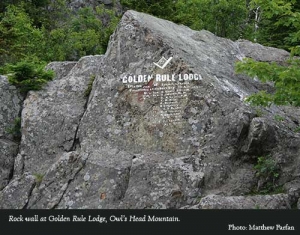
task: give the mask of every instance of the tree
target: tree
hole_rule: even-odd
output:
[[[270,1],[256,0],[252,0],[249,5],[249,9],[252,13],[252,20],[254,25],[255,31],[253,35],[252,34],[252,39],[256,39],[257,42],[267,46],[271,46],[287,50],[291,50],[291,47],[296,47],[299,43],[299,38],[296,38],[294,34],[298,31],[299,27],[296,25],[300,23],[298,17],[300,10],[300,2],[295,0],[274,0]],[[255,20],[255,14],[252,12],[259,12],[258,20]]]
[[[94,54],[101,54],[105,53],[109,38],[115,29],[119,19],[114,10],[105,9],[103,4],[95,9],[89,8],[82,8],[75,14],[69,15],[68,19],[61,18],[58,16],[66,11],[64,7],[58,9],[59,6],[65,6],[66,1],[60,0],[54,0],[45,8],[51,12],[52,6],[55,10],[55,14],[58,18],[54,20],[46,19],[39,21],[42,24],[37,24],[27,11],[28,4],[34,4],[35,7],[44,7],[48,0],[40,2],[36,1],[29,1],[29,3],[23,3],[16,5],[10,5],[6,6],[6,10],[1,14],[0,23],[0,68],[6,63],[15,63],[29,57],[46,62],[68,60],[77,60],[82,56]],[[41,19],[42,15],[37,15],[36,20]]]
[[[239,39],[243,34],[243,25],[245,24],[245,20],[247,16],[247,10],[246,5],[243,1],[237,0],[178,0],[176,4],[176,13],[175,22],[182,23],[196,30],[205,29],[212,32],[216,35],[221,37],[225,37],[233,39]]]
[[[227,37],[233,39],[240,38],[243,34],[243,26],[245,23],[247,16],[247,10],[245,2],[238,0],[164,0],[160,1],[150,0],[121,0],[121,3],[128,8],[148,13],[156,16],[162,18],[173,21],[179,24],[183,24],[193,29],[198,30],[205,29],[214,33],[218,36]]]
[[[105,9],[104,6],[98,6],[95,11],[91,8],[83,8],[78,11],[77,15],[73,15],[67,23],[62,27],[51,30],[48,35],[48,39],[46,44],[48,49],[46,53],[47,55],[46,61],[61,60],[77,60],[83,56],[95,54],[101,54],[105,53],[110,35],[112,34],[119,20],[119,17],[115,15],[114,11],[112,10]],[[103,25],[102,18],[104,17],[109,18],[107,25]]]
[[[174,3],[177,1],[169,0],[120,0],[121,4],[127,8],[133,9],[142,12],[148,13],[164,19],[172,20],[173,17],[175,12]]]
[[[43,53],[43,46],[44,36],[43,31],[33,26],[32,21],[25,11],[23,6],[8,5],[6,11],[1,15],[0,28],[0,66],[5,63],[15,62],[30,55],[32,57],[36,56],[40,57]]]
[[[273,23],[277,28],[288,27],[290,30],[283,40],[285,41],[287,46],[290,46],[291,54],[291,58],[286,63],[286,65],[279,65],[275,63],[257,62],[251,59],[247,59],[241,62],[237,63],[236,69],[238,73],[245,73],[252,77],[256,77],[263,82],[271,81],[276,89],[275,93],[271,94],[265,91],[261,91],[260,93],[250,96],[247,100],[254,105],[260,105],[267,106],[273,103],[280,105],[287,105],[300,106],[300,59],[294,56],[300,54],[300,12],[296,11],[297,2],[293,0],[291,1],[275,0],[271,1],[253,0],[252,4],[254,3],[261,6],[265,19],[269,19],[271,20],[278,19]]]

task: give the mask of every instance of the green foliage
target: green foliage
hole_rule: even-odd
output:
[[[44,174],[41,174],[37,173],[32,175],[35,177],[35,181],[37,185],[40,185],[44,177]]]
[[[93,83],[95,79],[96,76],[94,75],[93,74],[90,78],[90,80],[88,84],[88,86],[84,93],[85,98],[86,97],[90,97],[89,96],[92,90]]]
[[[297,132],[300,132],[300,126],[299,126],[293,131]]]
[[[278,115],[275,115],[274,120],[275,118],[275,120],[280,122],[285,120],[282,116]]]
[[[250,8],[253,9],[260,8],[260,19],[258,23],[258,31],[256,36],[258,42],[263,44],[269,46],[279,47],[288,50],[294,50],[291,48],[299,45],[300,39],[300,32],[299,34],[300,26],[300,2],[296,0],[274,0],[270,1],[260,0],[252,0],[250,4]]]
[[[268,106],[274,103],[278,105],[287,105],[300,106],[300,60],[295,58],[288,61],[286,66],[279,65],[275,63],[257,62],[252,59],[246,59],[236,64],[236,73],[244,73],[254,78],[258,78],[260,81],[265,82],[269,81],[273,83],[276,90],[274,94],[270,94],[262,91],[247,98],[246,101],[250,102],[251,104],[256,105]]]
[[[247,15],[247,11],[245,2],[237,0],[222,0],[216,1],[206,0],[204,1],[202,0],[200,5],[198,9],[199,9],[201,13],[200,17],[204,23],[204,27],[203,28],[212,32],[218,36],[225,37],[233,39],[239,39],[243,34],[243,26],[245,22],[245,19]]]
[[[18,61],[24,58],[29,55],[41,57],[44,53],[42,45],[43,45],[44,37],[43,31],[37,28],[32,25],[32,20],[26,13],[22,6],[15,6],[11,5],[6,8],[6,12],[1,15],[0,28],[0,66],[6,63],[13,63]]]
[[[44,70],[44,66],[43,64],[39,64],[25,60],[24,60],[14,64],[10,64],[6,66],[8,72],[10,73],[8,77],[9,82],[13,85],[14,85],[21,90],[20,91],[26,94],[28,91],[33,90],[40,90],[44,84],[51,80],[54,76],[54,75],[53,71],[46,71]]]
[[[49,35],[49,39],[47,44],[49,48],[48,51],[49,58],[46,58],[47,61],[56,60],[77,60],[83,56],[95,54],[101,54],[105,53],[108,43],[110,35],[113,33],[120,18],[114,14],[116,13],[112,10],[105,9],[103,5],[97,7],[95,11],[91,8],[83,8],[78,11],[77,15],[72,16],[69,21],[62,27],[52,30]],[[104,25],[101,19],[105,17],[110,21]]]
[[[262,19],[261,21],[257,22],[259,27],[257,36],[258,42],[262,43],[266,45],[280,47],[291,51],[291,57],[284,67],[275,63],[259,62],[249,59],[237,63],[236,70],[239,73],[244,73],[252,77],[256,77],[263,82],[272,82],[277,90],[272,95],[263,91],[247,98],[247,101],[254,105],[259,105],[268,106],[274,103],[278,105],[287,105],[300,106],[300,59],[292,56],[300,54],[300,2],[295,0],[274,0],[270,1],[258,0],[252,0],[250,4],[250,8],[260,8]]]
[[[94,9],[90,8],[81,8],[77,14],[71,14],[67,8],[67,2],[64,0],[56,0],[50,1],[46,0],[41,2],[32,1],[15,5],[8,5],[5,11],[0,16],[0,67],[7,63],[16,63],[26,58],[37,58],[38,61],[43,62],[71,60],[77,60],[82,56],[105,53],[108,43],[109,38],[115,29],[119,19],[114,10],[105,9],[103,4]]]
[[[273,159],[269,156],[265,157],[258,157],[258,159],[257,163],[254,168],[257,171],[256,176],[264,179],[273,181],[273,180],[278,178],[279,176],[279,168],[277,165],[277,164],[274,159]]]
[[[236,39],[243,35],[243,25],[245,25],[245,19],[247,16],[247,10],[246,5],[243,1],[235,0],[220,0],[216,1],[206,0],[175,0],[177,1],[169,0],[121,0],[121,3],[128,8],[144,12],[166,19],[173,21],[179,24],[183,24],[193,29],[198,30],[205,29],[214,33],[218,36],[226,37]]]
[[[257,191],[255,192],[262,194],[266,194],[278,192],[280,191],[280,187],[278,187],[275,183],[275,182],[279,177],[280,173],[280,169],[276,161],[269,156],[265,157],[261,156],[263,157],[258,157],[258,159],[257,164],[253,167],[256,171],[256,177],[258,177],[261,183],[262,181],[264,185],[259,185]]]
[[[283,187],[281,186],[274,186],[274,184],[270,182],[267,182],[262,189],[261,189],[257,191],[252,192],[252,195],[258,195],[256,194],[263,195],[278,194],[283,193],[285,192]]]
[[[15,141],[20,141],[21,137],[21,119],[22,118],[18,117],[14,120],[12,127],[7,129],[6,131],[8,134],[12,134]]]

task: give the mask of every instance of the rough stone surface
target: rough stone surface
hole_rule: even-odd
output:
[[[55,162],[55,158],[65,151],[70,151],[76,147],[76,136],[78,125],[83,114],[87,100],[84,94],[92,77],[95,76],[98,70],[98,64],[102,57],[100,56],[89,56],[81,59],[64,78],[60,76],[49,83],[43,90],[35,92],[30,92],[24,103],[24,107],[22,111],[22,127],[21,154],[25,159],[25,164],[24,169],[33,173],[44,174],[50,165]],[[65,65],[58,63],[51,66],[56,71],[65,70]]]
[[[82,168],[85,162],[81,160],[76,152],[70,152],[64,154],[61,158],[48,169],[45,175],[41,176],[40,182],[38,182],[38,187],[33,191],[32,196],[28,204],[28,208],[44,208],[51,209],[56,207],[60,201],[62,196],[65,192],[69,183],[74,179],[76,175]]]
[[[17,88],[9,84],[7,77],[3,76],[0,76],[0,139],[13,139],[13,137],[9,132],[8,130],[13,127],[14,123],[14,120],[18,117],[19,117],[22,105],[23,98],[19,92],[18,92]]]
[[[241,196],[237,196],[227,197],[216,195],[209,195],[201,199],[198,208],[201,209],[290,209],[290,205],[288,199],[288,195],[284,194],[278,194],[276,195],[267,195],[247,196],[249,197]]]
[[[18,150],[18,143],[15,143],[13,133],[9,130],[14,128],[16,118],[20,116],[22,105],[23,97],[14,86],[10,85],[6,76],[0,76],[0,190],[4,188],[9,182],[13,174],[14,160]]]
[[[14,156],[16,156],[18,149],[18,145],[12,141],[0,139],[0,190],[1,190],[8,184],[10,179],[11,179],[13,173],[14,163]]]
[[[15,179],[11,181],[9,185],[3,189],[0,193],[0,209],[21,209],[25,208],[31,195],[33,189],[35,185],[36,181],[35,177],[33,175],[25,174],[21,177],[15,178]]]
[[[247,139],[246,143],[243,150],[245,153],[252,154],[257,155],[255,156],[263,155],[271,150],[276,144],[276,133],[273,126],[269,124],[269,121],[265,119],[261,118],[253,118],[251,122]]]
[[[263,84],[246,76],[234,74],[234,63],[248,56],[261,61],[272,61],[283,62],[288,57],[288,53],[278,49],[266,47],[246,41],[233,41],[217,37],[212,33],[205,31],[194,31],[184,26],[133,11],[128,11],[124,15],[115,32],[111,37],[106,55],[85,57],[75,64],[73,62],[51,63],[47,68],[56,71],[56,79],[48,84],[42,91],[30,92],[24,103],[22,114],[22,138],[19,153],[15,159],[13,179],[1,192],[0,203],[6,208],[100,208],[191,208],[291,208],[298,200],[297,181],[300,176],[300,134],[295,131],[300,122],[298,108],[273,106],[259,110],[243,102],[245,97],[262,89],[273,89],[270,84]],[[181,123],[177,124],[164,125],[161,116],[154,111],[161,108],[155,99],[144,100],[139,98],[139,92],[126,88],[120,79],[125,76],[137,74],[178,74],[180,73],[201,74],[203,79],[191,82],[192,86],[186,101],[179,104],[182,111]],[[280,168],[279,178],[274,183],[278,186],[284,186],[285,194],[269,195],[245,196],[258,187],[258,178],[254,168],[258,157],[270,155]],[[158,61],[162,56],[166,58],[173,57],[170,63],[162,70],[152,63]],[[88,98],[85,93],[93,76],[95,79]],[[8,198],[14,198],[13,203],[7,202]],[[23,197],[17,197],[22,190]],[[17,181],[21,188],[14,186]],[[283,117],[280,121],[276,116]]]
[[[252,43],[246,40],[238,40],[237,43],[239,46],[241,53],[242,53],[247,57],[251,58],[258,61],[264,61],[273,62],[271,61],[281,62],[289,58],[289,53],[284,50],[282,50],[270,47],[266,47],[261,45],[257,43]]]
[[[67,76],[68,74],[77,63],[77,62],[70,61],[68,62],[51,62],[51,63],[47,65],[46,69],[49,70],[53,70],[55,73],[55,79],[58,80],[59,80]]]

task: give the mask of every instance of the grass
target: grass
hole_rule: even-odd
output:
[[[255,110],[257,118],[258,117],[262,117],[264,114],[263,110],[260,108],[256,108]]]
[[[274,119],[277,121],[281,121],[280,122],[285,120],[282,116],[278,115],[275,115]]]
[[[37,173],[32,175],[36,178],[35,179],[36,182],[39,186],[42,181],[44,177],[44,174],[41,174]]]

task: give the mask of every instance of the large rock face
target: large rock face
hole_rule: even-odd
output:
[[[133,11],[128,11],[124,15],[116,31],[111,37],[106,55],[84,57],[78,62],[51,63],[47,68],[56,70],[57,78],[46,86],[42,91],[30,92],[24,103],[22,114],[22,138],[19,153],[14,162],[14,179],[0,192],[0,208],[257,208],[290,208],[296,205],[299,198],[297,180],[300,175],[300,135],[295,131],[299,124],[299,109],[288,107],[274,107],[259,110],[244,103],[244,97],[261,89],[273,89],[269,85],[260,83],[245,76],[234,74],[234,63],[247,56],[262,61],[283,61],[290,56],[287,52],[242,40],[236,42],[218,37],[207,31],[194,31],[184,26]],[[282,187],[284,192],[274,196],[263,195],[247,196],[263,185],[267,179],[259,179],[254,168],[257,158],[270,155],[280,170],[276,185]],[[154,79],[139,83],[122,83],[137,75],[153,76]],[[176,75],[177,81],[163,82],[158,81],[156,75]],[[172,58],[164,67],[153,64],[163,57]],[[178,74],[193,76],[194,80],[178,82]],[[92,84],[92,90],[87,98],[87,90]],[[16,198],[8,203],[8,198]],[[18,200],[21,191],[24,195]]]
[[[14,165],[14,159],[17,154],[18,150],[18,143],[16,143],[14,138],[15,134],[14,132],[16,121],[19,118],[22,106],[23,97],[21,95],[14,86],[10,85],[6,76],[0,76],[0,190],[4,188],[9,182],[12,176]]]

